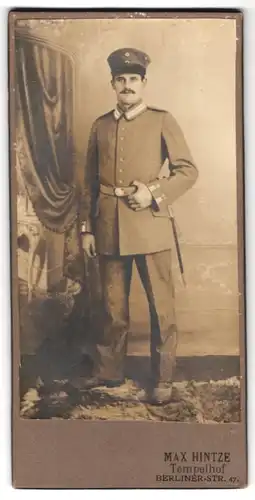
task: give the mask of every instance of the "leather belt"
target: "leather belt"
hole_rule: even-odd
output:
[[[106,186],[102,184],[100,184],[100,192],[107,195],[111,196],[122,197],[128,196],[136,191],[136,186],[128,186],[124,187],[117,186],[119,187],[113,186]]]

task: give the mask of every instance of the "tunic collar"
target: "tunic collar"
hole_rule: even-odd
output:
[[[114,116],[115,119],[118,120],[124,115],[127,120],[131,120],[135,118],[147,109],[147,105],[144,102],[140,102],[140,103],[124,112],[117,105],[113,112]]]

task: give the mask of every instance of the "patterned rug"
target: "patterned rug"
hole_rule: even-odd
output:
[[[35,419],[60,419],[109,420],[139,420],[185,422],[202,423],[227,423],[240,421],[240,381],[236,376],[225,380],[205,382],[186,381],[174,383],[171,402],[164,405],[154,405],[141,403],[137,397],[138,387],[130,380],[126,380],[125,384],[119,388],[110,389],[105,387],[89,390],[78,390],[67,380],[57,380],[46,386],[38,379],[35,387],[31,387],[25,394],[21,402],[21,417]]]

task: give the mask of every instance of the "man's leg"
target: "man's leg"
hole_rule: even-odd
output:
[[[100,257],[100,271],[102,287],[102,306],[103,310],[101,330],[101,337],[96,347],[95,365],[93,375],[102,380],[122,380],[124,377],[124,358],[126,353],[127,335],[129,327],[129,297],[132,268],[132,257],[106,256],[104,255]]]
[[[173,372],[175,364],[177,341],[177,331],[174,304],[174,292],[171,267],[171,250],[165,251],[136,257],[136,262],[140,277],[146,293],[149,305],[151,324],[151,367],[152,383],[155,388],[162,382],[172,382]]]

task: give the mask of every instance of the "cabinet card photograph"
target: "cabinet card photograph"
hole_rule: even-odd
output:
[[[149,425],[185,424],[188,434],[192,424],[203,424],[209,435],[209,426],[244,425],[244,354],[244,283],[243,188],[241,14],[213,13],[134,13],[16,12],[10,13],[10,140],[11,162],[13,341],[13,380],[16,418],[29,428],[29,421],[73,420],[114,423],[145,422]]]

